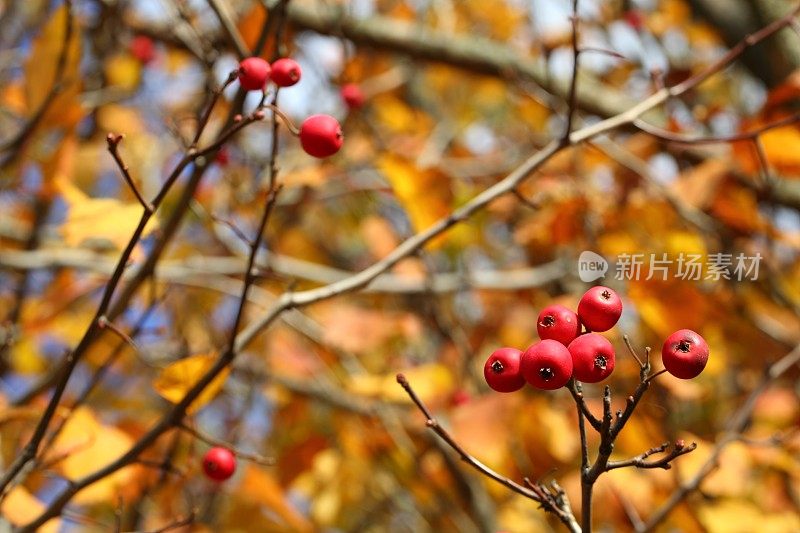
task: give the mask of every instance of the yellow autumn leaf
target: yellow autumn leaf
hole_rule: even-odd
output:
[[[391,95],[386,94],[376,97],[373,106],[377,115],[377,121],[390,131],[397,133],[418,133],[425,130],[429,125],[429,121],[426,116],[410,107],[401,100]]]
[[[68,13],[66,4],[62,4],[53,14],[43,29],[41,34],[34,40],[32,52],[29,57],[25,66],[26,96],[28,107],[31,113],[35,112],[42,104],[48,96],[52,88],[57,68],[57,64],[63,48],[67,29],[67,19]],[[71,39],[68,44],[67,58],[61,79],[66,80],[77,81],[80,56],[80,34],[76,31],[74,19]]]
[[[47,455],[47,460],[57,461],[57,467],[66,478],[73,480],[79,479],[104,467],[116,460],[129,450],[134,440],[125,432],[113,426],[102,424],[88,407],[80,407],[71,413],[63,429],[59,434],[52,448]],[[110,500],[122,490],[130,485],[136,472],[135,467],[130,466],[119,470],[113,474],[91,485],[77,494],[74,502],[82,504],[96,503]]]
[[[699,519],[709,533],[749,533],[753,531],[767,531],[775,533],[785,533],[796,532],[800,526],[800,518],[794,513],[789,512],[777,513],[771,513],[744,499],[725,498],[715,500],[700,507],[697,512]]]
[[[417,394],[424,402],[429,403],[449,397],[455,385],[453,376],[449,368],[442,364],[430,363],[402,371]],[[352,392],[366,396],[378,397],[388,401],[399,402],[410,402],[409,397],[396,381],[396,372],[383,375],[360,374],[352,377],[348,387]]]
[[[800,131],[794,126],[787,126],[785,127],[770,129],[759,136],[767,159],[778,171],[785,172],[796,171],[800,166],[800,152],[796,149],[800,142]]]
[[[311,531],[314,529],[311,523],[297,510],[286,496],[286,491],[272,474],[253,465],[248,465],[243,476],[240,493],[242,497],[264,506],[272,514],[276,515],[282,523],[290,527],[290,531],[303,532]]]
[[[17,486],[9,492],[0,504],[0,514],[9,522],[13,525],[18,526],[25,524],[35,519],[44,511],[45,507],[42,502],[32,495],[23,487]],[[51,519],[36,531],[44,533],[54,533],[60,530],[60,521],[57,519]]]
[[[395,194],[408,215],[415,230],[420,231],[427,229],[440,219],[450,214],[453,196],[448,177],[434,169],[419,169],[411,162],[400,157],[389,154],[381,157],[378,162],[378,166],[391,184]],[[431,241],[431,245],[436,246],[442,244],[445,235]]]
[[[126,245],[141,219],[143,208],[137,203],[124,203],[118,200],[109,198],[91,198],[65,179],[58,179],[56,185],[68,206],[67,217],[60,229],[66,243],[71,246],[78,246],[88,242],[94,245],[110,245],[120,250]],[[158,227],[157,219],[153,216],[146,226],[142,236],[148,235]]]
[[[212,353],[196,355],[180,360],[163,369],[160,374],[153,382],[153,386],[160,396],[173,403],[179,403],[187,393],[213,365],[217,355]],[[218,375],[190,405],[187,411],[191,413],[197,411],[211,401],[221,389],[230,372],[230,368],[226,368]]]
[[[12,345],[10,359],[12,367],[15,371],[25,375],[34,375],[44,370],[48,366],[41,354],[38,344],[30,335],[25,335],[17,342]]]
[[[119,54],[108,59],[104,65],[106,77],[109,85],[117,87],[124,90],[131,91],[137,87],[141,78],[141,63],[135,58],[130,55],[124,54]]]

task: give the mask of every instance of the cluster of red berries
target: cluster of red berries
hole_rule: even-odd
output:
[[[526,382],[539,389],[554,390],[564,386],[571,378],[588,383],[597,383],[608,377],[615,369],[615,351],[610,341],[597,333],[611,329],[618,321],[622,312],[622,302],[617,293],[608,287],[599,286],[589,289],[580,300],[577,313],[561,305],[551,305],[542,310],[538,317],[537,328],[540,340],[523,351],[507,347],[494,351],[484,364],[484,377],[491,388],[499,392],[513,392],[522,388]],[[675,332],[668,337],[662,349],[662,360],[667,371],[678,378],[691,379],[701,373],[707,362],[709,351],[706,341],[698,334],[690,330],[684,329]]]
[[[294,85],[300,80],[302,72],[298,63],[290,58],[281,58],[271,64],[259,57],[251,57],[239,62],[238,78],[241,87],[247,90],[264,90],[268,81],[272,81],[277,87],[288,87]],[[328,157],[337,153],[343,144],[344,137],[339,123],[333,116],[322,114],[309,116],[300,126],[298,134],[303,150],[310,155],[320,158]]]
[[[234,474],[236,467],[236,459],[234,453],[230,450],[226,448],[217,446],[212,448],[207,451],[202,460],[202,465],[204,472],[209,479],[219,482],[227,480]]]

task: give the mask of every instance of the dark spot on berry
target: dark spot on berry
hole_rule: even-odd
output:
[[[677,349],[685,353],[689,352],[691,348],[691,343],[686,340],[683,340],[678,344]]]
[[[606,369],[607,365],[607,360],[605,356],[601,355],[597,355],[595,358],[594,362],[594,366],[602,370]]]
[[[610,291],[606,290],[605,290],[601,293],[601,297],[607,300],[611,298],[611,294]]]
[[[503,364],[498,360],[496,360],[491,364],[492,371],[496,373],[497,374],[499,374],[503,372],[504,368]]]
[[[556,322],[555,318],[551,315],[548,315],[544,317],[540,323],[541,326],[545,327],[549,327],[554,326]]]
[[[548,381],[554,377],[555,375],[551,368],[547,367],[539,369],[539,374],[544,381]]]

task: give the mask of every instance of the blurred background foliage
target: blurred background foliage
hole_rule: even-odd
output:
[[[208,444],[174,431],[144,455],[175,467],[172,474],[135,464],[80,493],[51,530],[111,529],[121,501],[123,529],[154,529],[199,508],[193,531],[548,531],[561,526],[530,502],[467,470],[427,429],[393,378],[401,370],[470,454],[512,478],[558,479],[578,506],[580,450],[574,407],[567,391],[492,394],[480,374],[485,357],[501,344],[523,348],[534,341],[537,311],[553,301],[573,307],[587,286],[577,278],[577,256],[586,249],[610,258],[626,253],[762,254],[758,280],[627,280],[605,279],[625,298],[622,325],[608,333],[620,357],[611,381],[616,409],[638,382],[638,367],[625,355],[622,334],[657,351],[675,328],[695,328],[711,345],[710,365],[695,381],[660,377],[617,443],[618,457],[633,456],[668,439],[695,440],[700,447],[667,471],[617,470],[597,483],[595,521],[601,530],[628,531],[700,469],[767,365],[800,343],[800,131],[793,122],[800,93],[800,36],[788,27],[689,93],[644,116],[647,122],[688,138],[727,137],[786,118],[788,124],[743,142],[669,143],[632,126],[562,152],[522,186],[404,260],[364,290],[286,313],[240,355],[230,373],[199,400],[189,417],[204,432],[246,451],[276,458],[274,467],[242,461],[235,478],[218,486],[204,479],[198,462]],[[494,183],[564,129],[566,85],[572,70],[568,2],[560,0],[360,0],[351,2],[292,0],[281,39],[269,38],[262,56],[290,55],[303,66],[300,84],[280,92],[279,105],[296,123],[313,113],[331,113],[342,121],[346,142],[339,155],[323,162],[308,157],[284,128],[278,137],[281,196],[267,230],[267,268],[252,294],[246,320],[257,318],[284,291],[315,287],[360,271]],[[232,41],[255,47],[274,1],[74,0],[72,39],[65,39],[67,10],[61,1],[0,1],[0,310],[2,351],[0,401],[0,450],[5,466],[19,453],[47,401],[46,393],[23,398],[82,336],[96,308],[101,289],[142,212],[106,150],[106,133],[123,133],[121,152],[146,198],[156,193],[195,130],[198,113],[238,61]],[[67,399],[74,399],[104,364],[109,372],[81,407],[57,413],[66,423],[39,466],[0,508],[12,524],[30,521],[66,481],[91,472],[125,451],[206,366],[226,340],[235,312],[246,248],[225,220],[251,235],[262,207],[272,128],[266,122],[246,128],[214,161],[200,161],[204,176],[155,276],[132,299],[118,323],[134,336],[136,351],[109,332],[96,342],[68,385]],[[746,35],[791,10],[791,2],[686,0],[580,1],[580,68],[577,127],[628,109],[662,85],[674,85],[705,68]],[[797,531],[800,527],[800,447],[797,369],[793,369],[759,395],[745,432],[725,444],[713,473],[666,518],[664,531]],[[178,201],[180,190],[169,196],[132,258],[142,262]],[[208,140],[238,103],[234,83],[210,117]],[[348,110],[338,88],[356,82],[367,96],[363,108]],[[599,411],[600,386],[585,387],[592,409]],[[229,32],[210,4],[222,5]],[[251,94],[243,102],[245,112],[259,101]]]

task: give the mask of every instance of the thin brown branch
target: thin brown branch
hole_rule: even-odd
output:
[[[567,113],[565,131],[561,141],[565,145],[569,145],[570,141],[570,135],[572,131],[574,117],[577,110],[577,85],[578,79],[580,50],[578,44],[578,27],[579,23],[578,10],[578,0],[572,0],[572,14],[570,19],[571,25],[571,42],[573,63],[572,72],[569,89],[567,95],[567,104],[568,108]]]
[[[577,382],[572,380],[566,385],[580,411],[592,427],[599,432],[601,427],[601,421],[593,415],[586,404],[582,391],[578,386]]]
[[[135,350],[138,352],[139,348],[132,338],[119,327],[104,316],[100,316],[97,320],[99,329],[107,329],[116,335]]]
[[[794,113],[794,114],[758,127],[746,132],[742,132],[734,134],[722,136],[693,136],[672,132],[668,130],[654,126],[642,120],[635,120],[633,123],[637,128],[652,136],[664,141],[680,145],[725,144],[741,141],[753,140],[762,134],[770,130],[795,124],[800,121],[800,113]]]
[[[275,459],[257,454],[245,452],[238,449],[230,443],[213,437],[186,423],[180,423],[178,428],[190,434],[200,440],[212,446],[225,448],[229,450],[236,456],[247,461],[264,466],[273,466],[275,463]]]
[[[208,0],[208,3],[216,15],[221,25],[228,40],[233,46],[240,60],[248,57],[249,51],[244,39],[239,31],[226,3],[220,0]]]
[[[111,154],[126,182],[133,193],[146,212],[151,213],[154,211],[154,206],[149,202],[145,200],[135,183],[130,173],[128,165],[124,163],[118,149],[119,144],[124,137],[122,134],[109,133],[106,138],[108,151]]]
[[[541,504],[545,510],[554,514],[573,532],[579,532],[580,530],[574,517],[567,514],[565,510],[554,505],[553,499],[547,495],[547,489],[538,484],[526,479],[527,487],[519,484],[488,467],[467,452],[434,417],[423,401],[419,397],[403,374],[397,374],[397,381],[426,419],[426,425],[453,449],[464,461],[483,475],[505,486],[515,492]]]
[[[205,111],[199,121],[194,138],[189,146],[190,148],[196,148],[202,134],[205,130],[211,115],[219,98],[228,86],[236,80],[238,76],[238,71],[236,70],[230,72],[224,83],[212,92],[210,103],[206,106]]]
[[[609,461],[605,471],[610,471],[618,468],[633,467],[644,469],[652,469],[656,468],[667,469],[671,468],[671,462],[678,457],[691,452],[696,449],[697,444],[693,442],[687,446],[682,440],[678,440],[674,444],[668,454],[656,460],[646,460],[653,455],[666,451],[669,447],[671,443],[667,442],[652,448],[630,459],[617,461]]]
[[[630,353],[634,358],[638,364],[641,370],[645,368],[645,363],[640,358],[633,347],[628,336],[629,335],[623,335],[623,339],[626,346]]]

